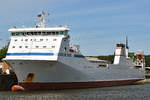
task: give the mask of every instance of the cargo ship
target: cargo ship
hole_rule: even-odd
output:
[[[145,70],[141,68],[139,69],[135,68],[132,61],[128,55],[128,46],[122,43],[117,44],[114,61],[114,64],[110,64],[101,67],[100,63],[92,62],[88,61],[82,54],[80,50],[80,45],[72,45],[70,42],[70,36],[68,33],[70,29],[66,26],[50,27],[46,27],[44,18],[46,14],[43,12],[37,16],[40,18],[40,23],[36,24],[35,27],[29,28],[24,27],[20,28],[14,27],[8,30],[11,34],[10,41],[6,57],[2,60],[5,62],[13,69],[17,77],[18,81],[18,86],[22,87],[24,91],[25,90],[47,90],[64,89],[87,88],[94,88],[108,86],[113,86],[124,85],[135,84],[135,82],[145,79]]]

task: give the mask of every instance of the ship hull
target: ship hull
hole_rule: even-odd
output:
[[[6,62],[12,67],[16,74],[18,79],[18,85],[22,87],[26,90],[48,90],[67,89],[86,88],[93,88],[111,86],[129,85],[134,84],[138,81],[144,79],[144,70],[136,69],[131,66],[121,65],[109,65],[109,66],[105,68],[101,68],[97,67],[97,65],[89,63],[83,58],[71,58],[67,57],[57,61],[43,61],[17,60],[7,60]],[[30,75],[33,74],[33,78],[32,75]]]
[[[44,83],[40,83],[36,82],[32,83],[24,83],[20,82],[19,85],[20,86],[24,88],[26,90],[53,90],[68,89],[75,89],[90,88],[97,88],[104,87],[119,86],[128,85],[132,85],[137,84],[135,83],[139,81],[143,79],[131,79],[129,80],[118,80],[114,81],[116,80],[110,81],[103,81],[87,82],[59,82],[61,83],[57,82],[51,83],[50,82]]]

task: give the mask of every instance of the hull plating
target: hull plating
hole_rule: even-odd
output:
[[[112,81],[103,81],[87,82],[64,82],[54,83],[56,82],[52,83],[47,83],[49,82],[45,83],[35,83],[37,82],[33,83],[19,83],[20,86],[24,88],[26,89],[24,90],[50,90],[65,89],[72,89],[87,88],[93,88],[113,86],[128,85],[135,84],[136,82],[142,80],[140,79],[134,79],[132,80],[120,80],[114,81],[116,80]]]
[[[108,67],[104,68],[102,68],[95,64],[89,63],[86,59],[82,58],[73,58],[65,57],[63,58],[59,58],[58,61],[43,61],[19,60],[7,60],[7,63],[12,67],[16,74],[18,79],[19,85],[20,85],[26,89],[24,90],[36,90],[41,89],[39,90],[52,89],[58,89],[77,88],[86,88],[95,87],[110,86],[123,85],[132,84],[139,80],[144,79],[144,70],[142,69],[136,69],[132,66],[122,65],[108,65]],[[32,79],[28,80],[28,76],[32,76],[33,75]]]

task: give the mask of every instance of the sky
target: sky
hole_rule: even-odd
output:
[[[0,48],[1,48],[8,43],[10,34],[8,31],[8,29],[14,26],[21,27],[23,26],[28,27],[34,27],[35,20],[40,20],[36,17],[41,11],[45,11],[51,15],[46,17],[47,26],[51,26],[64,25],[69,27],[70,29],[71,42],[74,44],[79,44],[81,49],[82,53],[87,56],[110,55],[114,53],[116,44],[119,43],[125,43],[125,37],[128,36],[130,52],[135,52],[140,50],[144,51],[144,54],[150,54],[150,0],[1,0],[0,5]]]

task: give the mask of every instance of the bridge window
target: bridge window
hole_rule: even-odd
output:
[[[46,34],[46,32],[42,32],[42,34]]]
[[[55,35],[55,32],[52,32],[52,35]]]
[[[22,46],[19,46],[19,48],[22,48]]]
[[[27,32],[26,35],[33,35],[33,32]]]
[[[10,34],[13,36],[15,36],[15,33]]]
[[[58,33],[62,34],[60,35],[63,35],[63,31],[62,31]]]
[[[41,32],[36,32],[40,35],[41,35]]]
[[[56,32],[56,35],[59,35],[59,32]]]
[[[51,32],[47,32],[46,36],[47,35],[51,35]]]
[[[49,32],[43,31],[45,32],[39,31],[35,32],[12,32],[11,35],[14,36],[23,36],[30,35],[28,36],[37,35],[65,35],[69,32],[67,31],[53,31]]]
[[[23,34],[19,32],[14,32],[13,34],[12,32],[12,36],[19,36]]]
[[[15,46],[12,46],[12,48],[15,48]]]
[[[25,48],[28,48],[28,46],[25,46]]]
[[[66,31],[65,30],[64,35],[67,35],[68,33],[68,31]]]
[[[33,35],[38,35],[37,32],[33,32]]]

